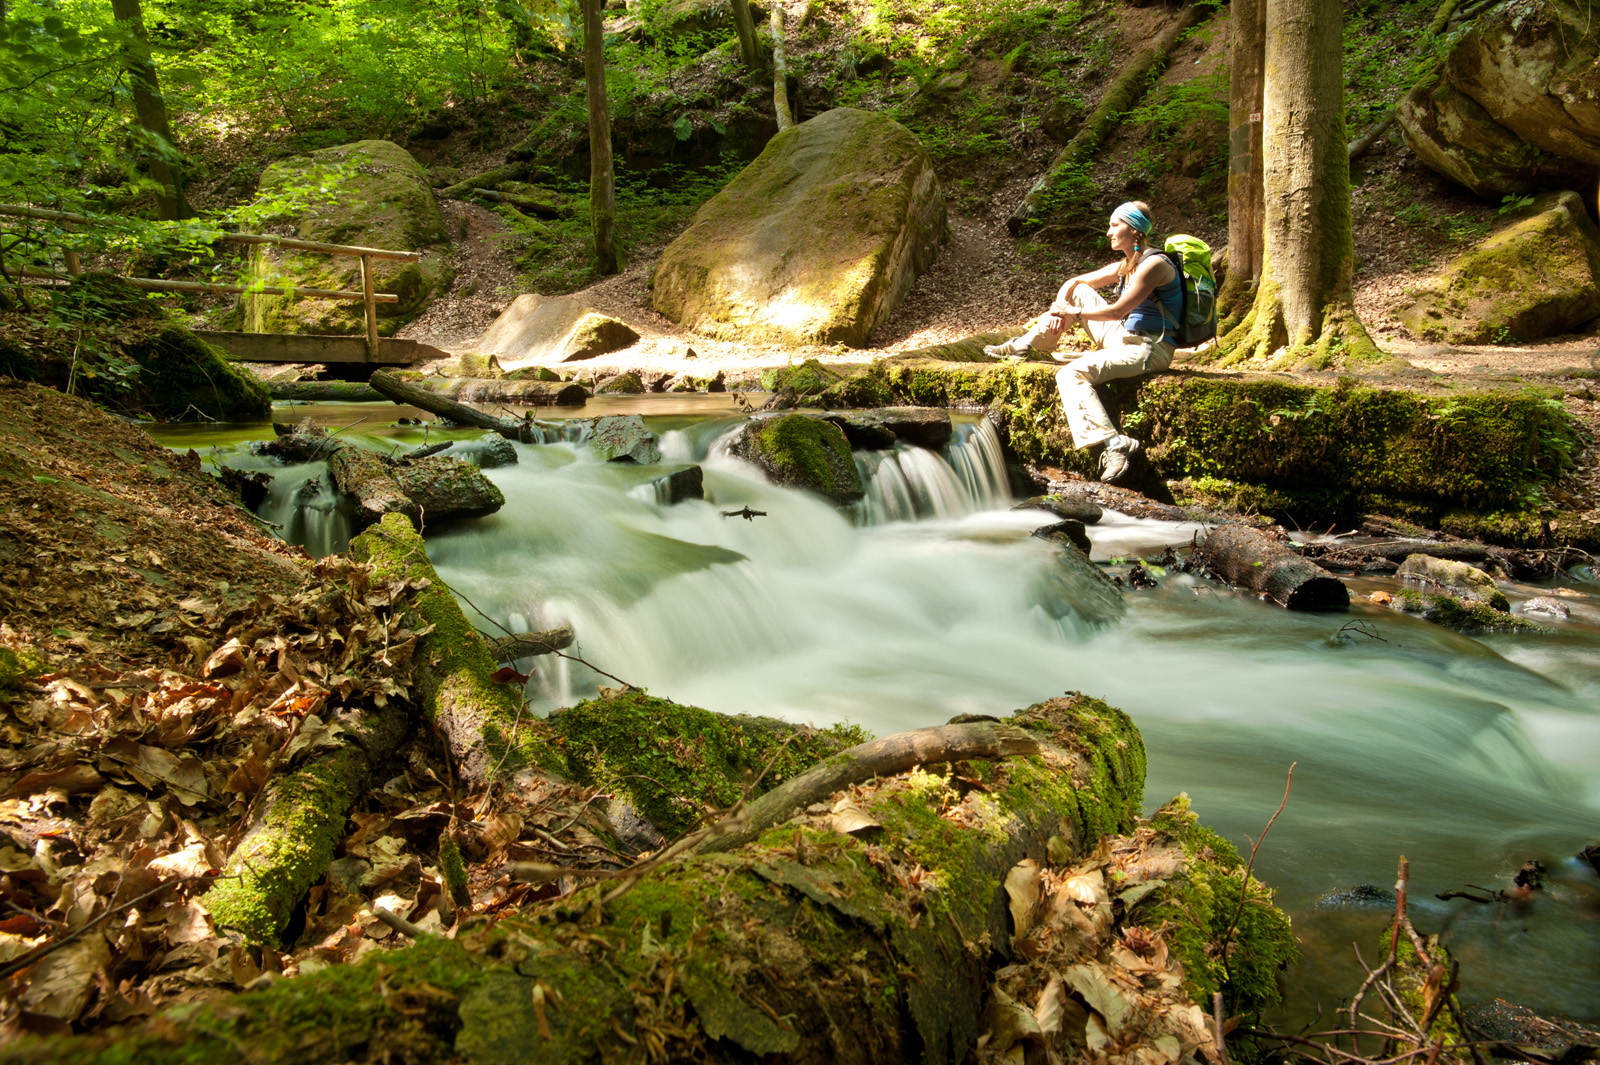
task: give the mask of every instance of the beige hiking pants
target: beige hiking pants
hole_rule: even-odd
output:
[[[1128,333],[1119,321],[1084,321],[1084,327],[1100,347],[1066,364],[1055,377],[1075,447],[1086,448],[1102,443],[1118,433],[1093,387],[1098,383],[1167,370],[1176,352],[1173,343],[1145,333]],[[1024,337],[1037,350],[1054,351],[1064,328],[1045,315],[1036,321]],[[1079,286],[1074,294],[1076,307],[1095,310],[1108,305],[1098,292]]]

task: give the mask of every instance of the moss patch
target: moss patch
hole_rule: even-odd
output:
[[[631,691],[615,698],[587,701],[551,715],[549,725],[565,742],[568,772],[574,779],[627,797],[631,805],[666,835],[675,835],[697,826],[706,811],[729,807],[742,795],[742,786],[766,770],[753,794],[760,794],[836,752],[865,741],[867,735],[856,726],[838,725],[823,730],[803,729],[772,718],[724,715]]]
[[[1244,864],[1236,848],[1200,822],[1183,794],[1163,806],[1150,819],[1150,826],[1181,843],[1188,864],[1173,884],[1172,896],[1155,903],[1152,923],[1166,924],[1169,944],[1181,961],[1194,1002],[1208,1007],[1215,991],[1223,990],[1228,1012],[1254,1016],[1281,999],[1277,974],[1299,951],[1288,917],[1273,904],[1273,891],[1251,876],[1246,883]]]

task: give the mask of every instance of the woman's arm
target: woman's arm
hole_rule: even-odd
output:
[[[1051,308],[1052,311],[1065,311],[1071,306],[1071,294],[1080,284],[1096,290],[1114,283],[1118,275],[1118,263],[1114,262],[1100,269],[1076,276],[1067,280],[1059,291],[1058,295]]]
[[[1076,311],[1071,315],[1077,320],[1119,320],[1126,316],[1132,309],[1149,297],[1156,287],[1171,281],[1175,275],[1174,268],[1164,255],[1152,255],[1141,262],[1132,275],[1119,298],[1101,309]],[[1111,266],[1114,275],[1116,263]]]

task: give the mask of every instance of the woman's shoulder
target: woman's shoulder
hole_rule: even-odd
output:
[[[1156,285],[1168,284],[1176,277],[1176,271],[1170,260],[1157,247],[1146,250],[1137,268],[1137,272],[1147,274]]]

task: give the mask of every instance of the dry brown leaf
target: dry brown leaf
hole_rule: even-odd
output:
[[[64,1021],[71,1021],[80,1015],[98,981],[100,971],[110,962],[110,949],[103,935],[98,932],[92,932],[43,958],[28,971],[28,985],[18,1000],[30,1012]]]
[[[853,834],[881,828],[881,824],[853,799],[847,796],[840,799],[832,808],[830,825],[833,830],[845,834]]]
[[[1007,894],[1014,928],[1013,942],[1023,939],[1032,928],[1034,921],[1033,915],[1040,898],[1040,879],[1041,871],[1038,862],[1032,859],[1023,859],[1007,873],[1004,884]]]
[[[79,764],[57,769],[30,773],[18,780],[6,794],[8,798],[26,797],[39,792],[54,789],[70,795],[95,790],[105,779],[91,766]]]

